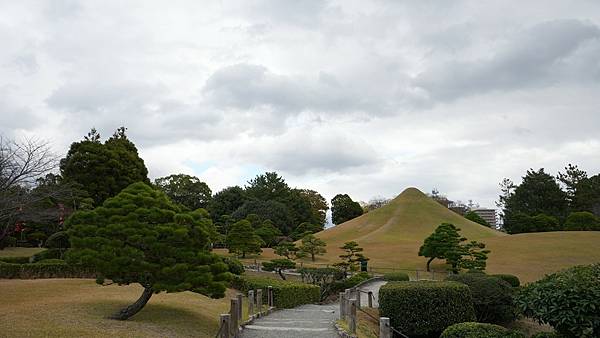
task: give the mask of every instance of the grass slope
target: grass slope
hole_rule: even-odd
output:
[[[384,272],[389,268],[402,269],[424,269],[426,259],[417,255],[424,239],[431,234],[440,223],[446,222],[452,223],[461,229],[461,234],[471,240],[477,240],[486,243],[491,252],[488,264],[488,273],[511,273],[520,277],[523,282],[536,280],[547,274],[574,265],[600,262],[600,250],[596,250],[600,242],[600,232],[561,232],[508,235],[470,221],[442,206],[415,188],[409,188],[392,201],[386,206],[334,227],[321,232],[316,235],[327,242],[327,255],[317,258],[316,264],[329,264],[339,261],[340,247],[347,241],[357,241],[365,250],[365,255],[370,258],[369,265],[377,271]],[[259,259],[265,260],[276,257],[270,249],[265,249]],[[438,270],[445,270],[443,261],[435,260],[431,267]],[[310,260],[304,259],[304,264],[311,264]]]
[[[133,285],[127,286],[99,286],[92,280],[70,279],[39,279],[37,280],[0,280],[0,312],[2,316],[0,323],[0,336],[5,337],[187,337],[214,337],[218,327],[218,317],[220,313],[228,313],[230,298],[235,296],[236,291],[230,289],[224,299],[212,299],[190,292],[154,295],[144,309],[127,321],[109,320],[107,316],[136,300],[141,293],[141,287]]]
[[[35,248],[15,247],[8,247],[0,251],[0,257],[30,257],[37,253],[42,251],[46,249],[42,248]]]

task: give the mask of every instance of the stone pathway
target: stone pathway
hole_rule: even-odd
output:
[[[378,303],[378,298],[379,290],[383,285],[387,284],[387,281],[375,281],[361,286],[359,289],[365,292],[360,292],[360,297],[361,297],[360,301],[362,306],[366,307],[368,303],[368,293],[369,291],[373,292],[373,307],[378,308],[379,304]]]
[[[324,305],[305,305],[291,309],[278,310],[264,317],[255,320],[252,325],[247,325],[243,331],[241,338],[336,338],[338,337],[334,324],[339,317],[339,303]]]

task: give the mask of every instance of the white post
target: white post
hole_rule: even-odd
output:
[[[392,337],[391,333],[390,320],[388,317],[380,317],[380,332],[379,337],[382,338],[390,338]]]

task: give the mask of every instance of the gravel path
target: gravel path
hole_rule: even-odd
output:
[[[360,292],[361,302],[362,305],[366,307],[368,303],[368,293],[369,291],[373,292],[373,307],[377,308],[379,304],[378,305],[379,294],[379,290],[383,285],[387,284],[387,281],[376,281],[364,285],[358,288],[360,289],[360,290],[365,292]]]
[[[243,331],[241,337],[244,338],[338,338],[334,325],[339,316],[338,310],[340,304],[336,304],[320,305],[305,305],[291,309],[278,310],[264,317],[258,319],[251,325],[247,325]]]

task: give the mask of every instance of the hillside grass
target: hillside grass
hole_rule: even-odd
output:
[[[111,320],[106,318],[121,308],[134,302],[141,294],[142,288],[136,285],[124,286],[111,285],[107,286],[97,285],[94,280],[71,279],[40,279],[36,280],[0,280],[0,312],[2,316],[0,323],[0,336],[9,337],[188,337],[214,337],[218,329],[219,314],[228,312],[231,298],[238,293],[234,290],[228,290],[225,298],[213,299],[190,292],[168,294],[164,293],[153,295],[149,302],[138,314],[126,321]]]
[[[600,262],[600,232],[558,232],[509,235],[470,221],[442,206],[415,188],[409,188],[387,205],[352,220],[320,232],[316,235],[327,242],[327,253],[323,256],[318,256],[314,263],[308,258],[298,261],[305,266],[327,266],[339,261],[339,256],[343,251],[338,248],[348,241],[357,241],[364,249],[364,253],[370,260],[368,264],[376,272],[385,273],[393,269],[406,270],[412,277],[416,277],[416,269],[425,270],[426,258],[418,256],[418,251],[424,240],[443,222],[452,223],[461,229],[460,233],[469,239],[484,242],[491,251],[488,262],[488,272],[516,274],[523,282],[535,281],[545,275],[575,265]],[[243,259],[247,263],[252,263],[255,259],[262,261],[277,258],[272,249],[263,249],[263,254]],[[437,271],[446,271],[444,261],[434,260],[431,267]],[[217,250],[221,254],[227,255],[226,250]],[[425,273],[425,278],[431,277]]]
[[[42,251],[46,249],[44,248],[38,248],[18,247],[8,247],[0,251],[0,257],[30,257],[37,253]]]

